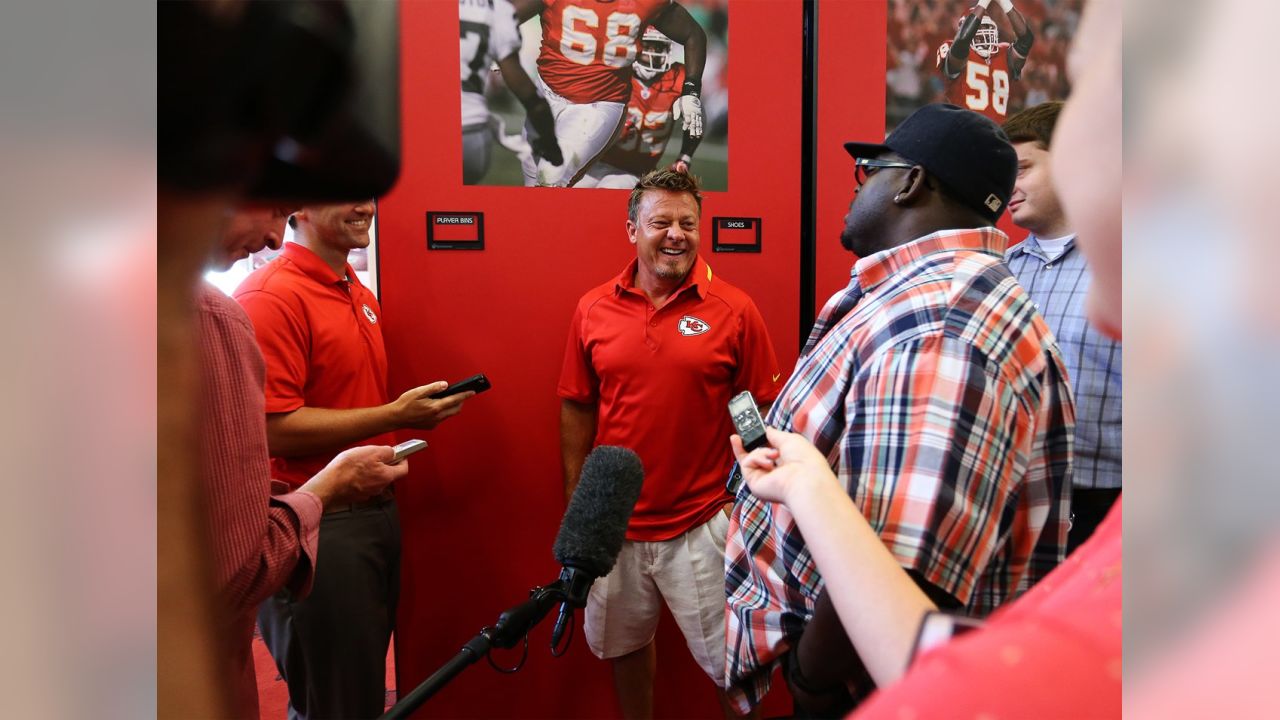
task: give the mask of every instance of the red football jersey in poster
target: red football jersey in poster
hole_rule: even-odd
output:
[[[1011,48],[1008,43],[998,43],[998,51],[986,58],[981,57],[976,51],[970,49],[968,61],[957,78],[947,80],[946,98],[948,102],[983,114],[1000,125],[1005,121],[1009,105],[1012,77],[1008,65],[1008,59]],[[938,64],[940,72],[951,43],[944,43],[938,49]]]
[[[631,83],[631,96],[626,110],[627,116],[623,130],[618,140],[602,157],[602,162],[639,176],[655,168],[664,153],[673,129],[672,108],[681,93],[686,71],[683,64],[676,63],[652,85],[647,85],[638,77],[633,77]]]
[[[603,101],[626,102],[630,91],[628,80],[637,54],[638,40],[643,27],[655,20],[671,0],[545,0],[546,6],[541,15],[542,43],[537,65],[541,78],[554,92],[574,103],[586,103]]]

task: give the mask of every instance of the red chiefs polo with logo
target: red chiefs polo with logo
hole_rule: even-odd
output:
[[[626,446],[640,455],[645,479],[626,534],[629,541],[659,541],[671,539],[709,520],[730,498],[724,486],[734,459],[727,439],[734,432],[727,406],[731,396],[749,389],[759,404],[769,404],[776,398],[782,381],[775,354],[758,308],[745,293],[716,276],[700,256],[683,284],[662,308],[656,310],[643,291],[634,286],[635,259],[615,278],[582,296],[572,318],[558,389],[560,398],[598,406],[596,445]]]
[[[266,364],[265,409],[268,414],[290,412],[304,406],[333,409],[349,409],[379,406],[387,402],[387,362],[381,327],[381,310],[373,293],[360,283],[349,263],[345,268],[345,277],[339,277],[319,256],[301,245],[289,242],[277,259],[250,274],[233,293],[250,317]],[[297,488],[320,470],[344,447],[318,455],[297,457],[272,457],[272,476]],[[361,440],[358,445],[394,444],[395,436],[389,433]]]

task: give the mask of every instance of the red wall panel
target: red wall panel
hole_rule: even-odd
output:
[[[457,379],[482,371],[493,381],[493,390],[468,402],[461,414],[425,436],[432,446],[412,459],[410,476],[398,488],[404,536],[397,672],[402,694],[415,687],[501,611],[524,600],[531,586],[551,582],[559,571],[550,551],[564,507],[559,466],[556,382],[570,314],[579,295],[618,272],[635,253],[625,237],[626,191],[462,186],[457,63],[457,11],[452,1],[402,3],[403,174],[398,184],[379,204],[380,280],[393,393],[436,379]],[[702,252],[717,273],[755,297],[785,368],[793,365],[798,342],[799,280],[799,140],[801,9],[796,2],[763,0],[730,3],[731,116],[728,190],[705,197]],[[500,675],[481,663],[469,669],[422,709],[423,717],[613,717],[616,713],[609,666],[590,655],[579,632],[565,657],[549,657],[550,619],[531,634],[528,664],[516,675]],[[656,711],[662,717],[718,717],[711,685],[690,658],[669,618],[660,631]],[[428,251],[425,230],[426,211],[484,212],[484,251]],[[710,219],[714,215],[764,217],[762,254],[712,254]],[[777,690],[766,706],[766,714],[784,713],[790,702]],[[499,664],[513,663],[519,652],[498,653]]]
[[[839,238],[855,187],[853,162],[842,145],[850,140],[873,141],[884,137],[887,3],[883,0],[854,0],[820,3],[818,7],[817,110],[816,156],[817,170],[816,224],[817,264],[815,287],[815,313],[819,312],[827,299],[848,284],[854,256],[840,245]]]

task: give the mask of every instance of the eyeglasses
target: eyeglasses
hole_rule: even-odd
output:
[[[916,167],[914,164],[896,161],[882,160],[867,158],[855,158],[855,177],[858,188],[861,188],[869,176],[879,169],[884,168],[895,168],[910,169]]]

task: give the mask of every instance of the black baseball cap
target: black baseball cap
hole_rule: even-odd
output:
[[[843,146],[853,158],[874,158],[886,152],[892,152],[920,165],[945,185],[949,194],[994,222],[1007,206],[1015,183],[1018,162],[1016,153],[1002,129],[994,122],[981,114],[952,105],[939,103],[922,106],[901,122],[882,144],[848,142]]]

